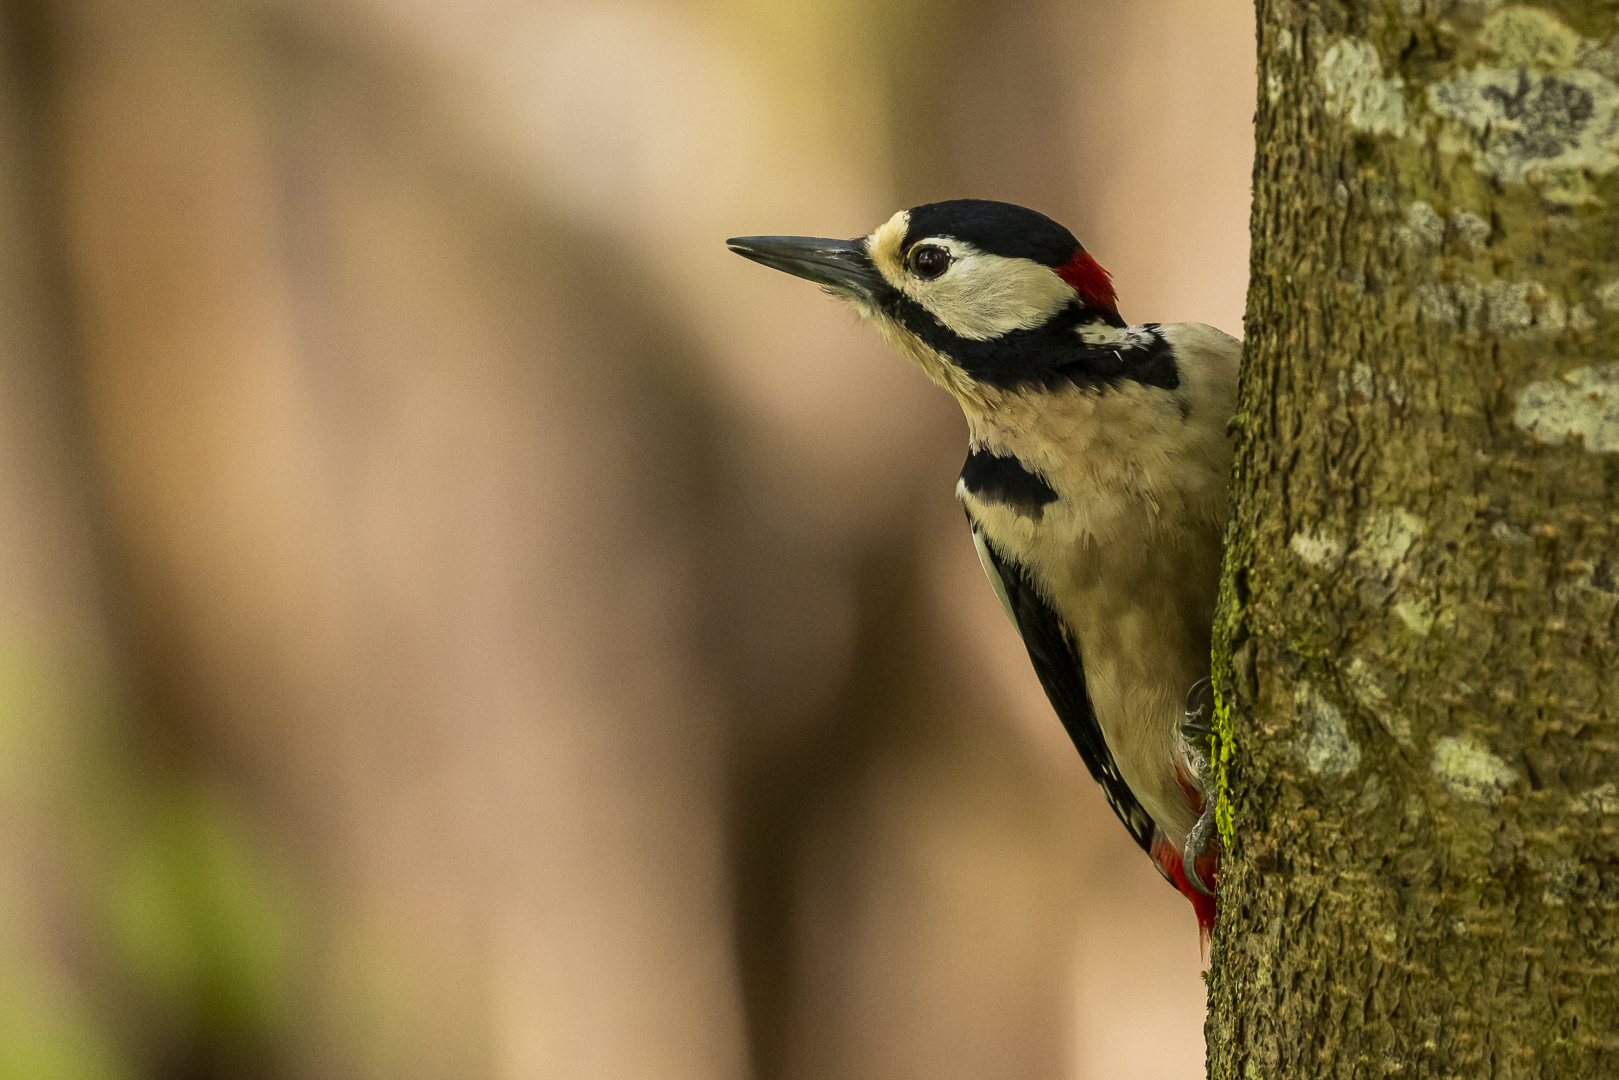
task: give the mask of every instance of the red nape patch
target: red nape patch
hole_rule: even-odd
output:
[[[1202,895],[1190,882],[1185,873],[1181,852],[1160,836],[1154,840],[1151,855],[1165,877],[1192,903],[1199,926],[1201,944],[1207,948],[1216,917],[1216,902],[1214,897]],[[1196,868],[1199,878],[1211,889],[1215,888],[1218,869],[1218,857],[1212,845],[1210,850],[1196,861]]]
[[[1089,306],[1105,308],[1116,313],[1116,293],[1109,274],[1082,248],[1066,263],[1054,268],[1055,272],[1078,293],[1081,299]]]

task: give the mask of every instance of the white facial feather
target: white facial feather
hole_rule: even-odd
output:
[[[940,277],[928,281],[915,275],[904,262],[905,251],[900,250],[908,224],[908,214],[901,212],[871,235],[867,245],[874,262],[888,282],[939,318],[944,325],[963,338],[984,341],[1014,330],[1038,327],[1078,294],[1051,269],[1027,259],[1005,257],[982,252],[970,243],[950,237],[929,237],[911,246],[911,250],[924,245],[938,246],[950,253],[951,265]]]
[[[951,254],[952,264],[939,278],[929,281],[910,276],[903,290],[959,336],[973,340],[987,340],[1015,330],[1037,327],[1076,297],[1076,292],[1050,269],[1027,259],[1011,258],[984,253],[964,241],[947,238],[931,238],[922,242],[944,248]]]

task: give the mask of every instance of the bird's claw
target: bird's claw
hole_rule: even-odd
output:
[[[1215,807],[1211,804],[1204,811],[1187,836],[1183,853],[1183,868],[1187,881],[1200,893],[1206,896],[1214,896],[1213,891],[1201,880],[1196,868],[1196,862],[1208,849],[1213,833],[1215,817]]]
[[[1210,711],[1208,698],[1211,680],[1206,677],[1196,681],[1188,692],[1182,733],[1189,743],[1189,757],[1200,791],[1210,791],[1212,778],[1208,760],[1202,748],[1214,732],[1206,718]],[[1188,883],[1204,896],[1214,896],[1212,890],[1203,882],[1196,869],[1197,860],[1208,851],[1215,827],[1215,805],[1209,802],[1185,839],[1183,850],[1183,870]]]
[[[1206,740],[1214,733],[1210,716],[1211,711],[1208,692],[1212,683],[1208,676],[1196,681],[1188,691],[1181,730],[1183,737],[1189,740]]]

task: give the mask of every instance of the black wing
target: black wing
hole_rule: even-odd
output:
[[[1123,780],[1099,725],[1087,690],[1078,642],[1056,613],[1040,596],[1021,565],[1001,555],[974,521],[972,525],[975,543],[991,583],[1020,632],[1038,677],[1059,718],[1114,811],[1141,848],[1150,853],[1155,824]]]

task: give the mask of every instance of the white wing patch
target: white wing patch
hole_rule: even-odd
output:
[[[975,528],[971,530],[974,544],[982,567],[1007,616],[1015,628],[1021,632],[1003,581],[995,566],[985,541],[979,529]]]

